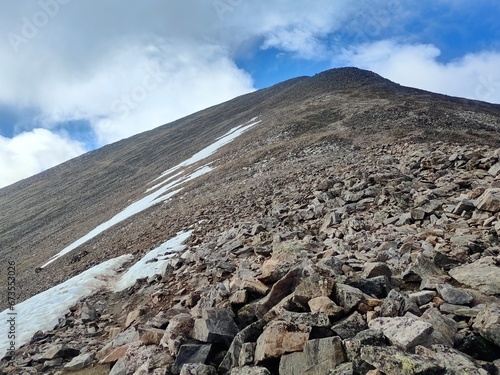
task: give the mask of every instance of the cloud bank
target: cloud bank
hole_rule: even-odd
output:
[[[280,0],[265,2],[244,0],[174,1],[152,0],[145,3],[129,0],[118,2],[95,0],[39,0],[31,2],[13,2],[0,10],[0,107],[28,116],[30,120],[8,125],[16,133],[13,139],[1,138],[0,187],[20,176],[24,176],[86,151],[144,131],[255,89],[252,76],[235,63],[241,55],[254,56],[258,50],[275,51],[287,59],[305,64],[321,61],[331,67],[351,65],[369,69],[399,83],[444,93],[489,101],[500,102],[497,68],[500,54],[494,49],[471,53],[450,62],[441,62],[439,46],[418,40],[418,34],[404,29],[413,22],[429,17],[429,7],[446,6],[456,13],[467,3],[449,5],[449,0],[401,4],[398,0],[330,1]],[[72,124],[80,122],[89,124],[94,142],[85,145],[79,142]],[[42,146],[49,140],[58,147],[47,147],[43,153],[30,146],[37,142]],[[34,167],[32,160],[47,159]],[[3,124],[0,110],[0,136]]]

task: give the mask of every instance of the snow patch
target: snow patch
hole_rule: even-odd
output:
[[[182,184],[208,173],[213,169],[208,165],[204,165],[188,175],[186,168],[204,159],[213,154],[223,146],[231,142],[246,131],[262,121],[255,118],[245,124],[235,127],[215,141],[214,143],[193,155],[192,157],[162,173],[158,178],[149,183],[162,179],[176,171],[180,170],[179,172],[165,180],[146,190],[146,193],[153,192],[130,205],[107,221],[101,224],[84,236],[66,247],[40,267],[43,268],[111,227],[129,218],[134,215],[147,209],[156,204],[167,200],[182,190],[181,186]]]
[[[133,255],[124,255],[117,258],[111,259],[100,264],[54,287],[36,295],[16,305],[13,311],[7,309],[0,313],[0,338],[0,357],[1,359],[10,348],[7,339],[9,325],[6,323],[10,318],[15,317],[16,325],[16,349],[30,341],[34,334],[40,330],[44,331],[53,329],[58,323],[59,318],[65,315],[69,308],[74,305],[80,300],[112,284],[117,278],[117,273],[125,263],[133,260]]]
[[[188,239],[192,231],[177,233],[174,237],[152,250],[125,272],[119,274],[124,265],[134,259],[133,255],[124,255],[104,262],[54,287],[36,295],[16,305],[13,311],[8,309],[0,313],[0,321],[5,323],[0,325],[0,337],[7,338],[10,326],[7,322],[11,317],[15,317],[16,325],[16,349],[29,342],[35,333],[40,330],[44,331],[53,329],[58,323],[60,317],[64,316],[72,306],[84,298],[92,295],[100,290],[106,289],[115,292],[119,292],[133,286],[138,279],[147,278],[164,273],[171,257],[177,252],[182,251],[186,246],[182,244]],[[7,339],[0,341],[0,359],[4,356],[11,347]]]
[[[113,288],[114,292],[119,292],[133,286],[138,279],[147,278],[156,275],[162,275],[165,271],[169,263],[168,261],[175,253],[185,249],[183,242],[191,235],[192,231],[180,232],[173,238],[151,251],[139,261],[130,268],[126,273],[122,275]]]

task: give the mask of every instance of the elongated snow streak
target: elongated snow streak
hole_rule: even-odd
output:
[[[182,190],[181,185],[211,171],[211,167],[207,165],[200,167],[190,174],[184,174],[186,168],[202,160],[215,153],[218,149],[232,141],[249,129],[260,122],[254,118],[248,123],[235,127],[218,139],[212,144],[195,154],[190,158],[174,167],[164,172],[156,179],[151,182],[164,178],[182,168],[183,169],[163,182],[159,183],[145,192],[155,191],[130,205],[107,221],[101,224],[84,236],[66,247],[40,267],[43,268],[111,227],[151,207],[156,204],[167,200]]]
[[[38,330],[44,331],[53,329],[58,323],[58,319],[66,313],[68,309],[80,300],[114,283],[117,279],[117,272],[125,263],[134,259],[133,255],[124,255],[117,258],[111,259],[100,264],[54,287],[36,295],[16,305],[13,310],[8,309],[0,313],[0,337],[4,338],[0,342],[0,358],[2,358],[10,348],[10,341],[7,340],[9,327],[8,320],[15,316],[16,328],[15,337],[16,349],[29,341]]]

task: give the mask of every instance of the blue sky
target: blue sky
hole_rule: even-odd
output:
[[[122,1],[100,0],[19,0],[0,4],[0,96],[0,188],[88,151],[147,130],[207,107],[296,76],[311,75],[330,68],[352,66],[368,69],[401,84],[457,96],[500,103],[500,2],[483,0],[474,1],[456,0],[413,1],[405,0],[318,0],[313,2],[302,0],[251,1],[247,0]]]

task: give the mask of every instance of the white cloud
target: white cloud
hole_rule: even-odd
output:
[[[0,172],[0,187],[6,186],[56,165],[69,159],[80,155],[86,151],[84,147],[78,142],[64,138],[45,129],[34,129],[34,130],[20,134],[11,139],[0,136]]]
[[[406,86],[416,87],[430,91],[451,95],[492,102],[500,104],[500,72],[498,68],[500,64],[500,52],[485,52],[469,54],[451,62],[445,63],[439,61],[440,51],[435,45],[415,44],[399,44],[393,41],[386,40],[373,43],[360,45],[353,48],[345,50],[341,58],[344,63],[373,71],[393,81]]]

